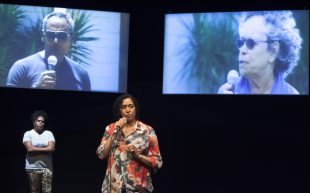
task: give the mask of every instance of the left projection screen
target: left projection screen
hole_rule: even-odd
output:
[[[9,4],[0,4],[0,87],[8,87],[32,89],[46,89],[80,91],[103,92],[123,93],[127,91],[128,48],[129,28],[129,13],[110,11],[104,11],[66,8]],[[58,12],[70,16],[59,19],[57,16],[48,17],[43,27],[43,21],[46,16],[53,12]],[[70,24],[70,17],[74,24]]]

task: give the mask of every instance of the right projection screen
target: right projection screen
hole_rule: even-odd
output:
[[[170,13],[165,15],[164,44],[163,89],[163,94],[242,94],[297,95],[309,95],[309,10],[270,10],[266,11],[213,12],[195,13]]]

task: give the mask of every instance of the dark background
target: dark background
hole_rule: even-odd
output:
[[[137,97],[141,104],[141,120],[153,126],[157,135],[164,163],[162,168],[153,177],[155,193],[195,193],[238,193],[242,192],[253,193],[310,193],[310,167],[309,96],[241,96],[207,95],[162,95],[162,87],[164,14],[176,12],[226,11],[270,9],[310,9],[306,1],[287,1],[265,0],[243,1],[239,0],[229,3],[222,0],[189,1],[156,1],[116,0],[99,2],[45,1],[25,1],[1,0],[1,3],[18,3],[28,5],[52,6],[102,10],[122,11],[130,13],[128,92]],[[24,132],[32,128],[30,117],[34,110],[44,109],[49,115],[47,128],[52,130],[56,139],[56,151],[54,155],[54,193],[99,193],[106,169],[106,162],[98,159],[95,154],[106,125],[112,121],[111,109],[113,100],[121,94],[111,93],[98,93],[40,90],[0,88],[1,138],[0,142],[1,154],[1,174],[0,193],[20,193],[29,192],[24,166],[26,152],[22,142]]]

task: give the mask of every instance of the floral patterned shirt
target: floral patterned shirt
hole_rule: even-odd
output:
[[[112,144],[108,158],[108,165],[106,173],[105,178],[102,185],[102,193],[121,193],[122,189],[126,189],[126,192],[130,193],[133,192],[153,192],[153,187],[151,179],[151,173],[156,171],[163,165],[162,159],[159,148],[157,137],[153,128],[145,124],[138,120],[133,130],[125,137],[122,132],[119,131]],[[131,154],[126,152],[126,145],[132,144],[140,151],[142,155],[147,156],[151,159],[152,167],[148,168],[139,161],[134,158]],[[115,124],[113,123],[106,127],[104,135],[100,143],[104,145],[113,133],[115,129]],[[112,191],[109,191],[111,187]],[[110,184],[109,182],[113,182]]]

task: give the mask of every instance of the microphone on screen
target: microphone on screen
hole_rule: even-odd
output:
[[[52,55],[50,55],[47,60],[48,64],[48,70],[55,70],[55,65],[57,64],[57,60],[56,56]]]
[[[227,82],[231,84],[233,86],[232,90],[234,90],[236,84],[238,83],[239,79],[240,79],[239,74],[236,70],[230,70],[227,75]]]

